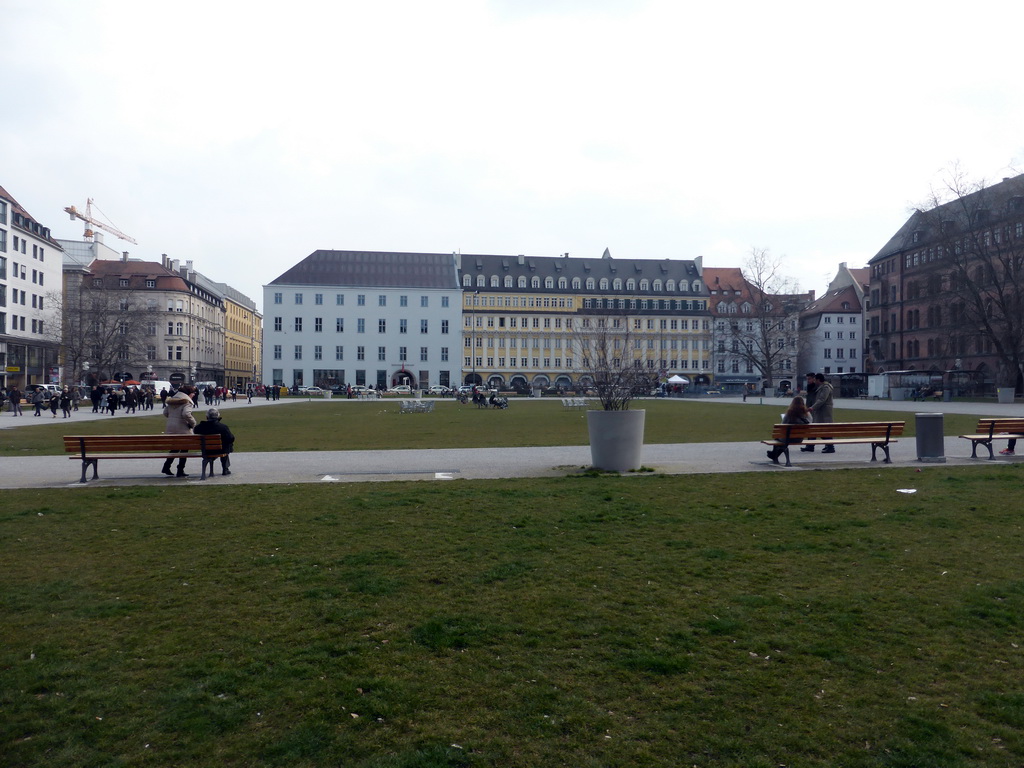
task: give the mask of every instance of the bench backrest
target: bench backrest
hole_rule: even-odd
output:
[[[978,423],[977,430],[978,433],[990,435],[1004,433],[1024,433],[1024,418],[981,418]]]
[[[70,453],[87,454],[98,453],[141,452],[165,453],[169,451],[201,451],[205,453],[214,453],[220,451],[223,447],[220,434],[199,435],[189,434],[162,434],[158,435],[105,435],[63,436],[65,452]]]
[[[905,422],[859,422],[837,423],[795,424],[774,424],[772,438],[777,440],[798,439],[821,437],[850,438],[890,438],[902,436]]]

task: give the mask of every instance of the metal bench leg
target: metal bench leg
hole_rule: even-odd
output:
[[[785,466],[790,467],[792,466],[790,458],[790,449],[788,443],[783,447],[786,460]]]
[[[876,461],[876,449],[881,446],[878,444],[873,443],[872,446],[872,452],[871,461],[874,462]]]
[[[82,461],[82,472],[81,476],[80,483],[86,483],[87,481],[86,475],[88,467],[92,460],[84,459]]]

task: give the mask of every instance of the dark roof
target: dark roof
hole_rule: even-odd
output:
[[[449,254],[317,250],[268,284],[361,286],[384,288],[415,288],[458,289],[455,263],[455,255]]]
[[[617,278],[622,280],[635,279],[662,280],[689,281],[691,290],[682,292],[706,296],[706,290],[692,290],[692,281],[703,281],[703,277],[694,260],[662,259],[613,259],[606,248],[602,258],[510,256],[461,254],[461,275],[509,275],[513,276],[566,278],[570,280],[577,277],[584,281],[588,278],[613,280]]]
[[[970,220],[976,211],[987,210],[991,215],[991,223],[1002,221],[1010,214],[1024,212],[1024,173],[983,188],[973,193],[964,195],[927,211],[916,210],[897,232],[871,260],[870,264],[929,242],[935,242],[943,236],[952,236],[958,231],[966,231],[974,224]],[[941,231],[947,221],[953,226],[950,232]],[[916,232],[919,239],[913,239]]]
[[[861,312],[862,306],[856,287],[851,284],[842,288],[824,295],[806,308],[805,314],[826,313],[840,313],[844,312],[855,313]],[[849,304],[849,308],[844,309],[841,305],[845,302]]]
[[[29,214],[4,188],[0,185],[0,198],[7,200],[11,204],[12,212],[8,219],[12,225],[30,233],[37,238],[45,241],[55,248],[62,250],[61,245],[51,236],[49,228],[42,225]]]
[[[133,289],[144,289],[146,279],[156,280],[156,290],[189,291],[188,285],[182,277],[155,262],[110,260],[96,259],[89,266],[88,271],[94,278],[113,279],[125,279],[129,280],[128,288]],[[119,287],[105,281],[104,286],[108,288]]]

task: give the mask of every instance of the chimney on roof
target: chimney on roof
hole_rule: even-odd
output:
[[[164,268],[168,268],[169,261],[166,253],[162,253],[161,256],[161,264]]]
[[[122,254],[122,262],[127,262],[129,259],[129,252],[127,251],[123,251]]]

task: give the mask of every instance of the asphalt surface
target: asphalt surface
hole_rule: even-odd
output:
[[[554,477],[579,473],[591,464],[587,445],[519,448],[287,452],[239,452],[232,455],[232,474],[226,477],[219,474],[204,481],[209,485],[271,483],[368,482],[403,480],[438,481],[464,479]],[[969,442],[953,437],[944,438],[945,462],[918,460],[915,438],[905,438],[890,447],[893,463],[870,462],[870,445],[841,447],[833,454],[792,452],[793,468],[771,464],[765,456],[766,447],[759,442],[645,444],[642,464],[662,474],[698,474],[758,471],[785,472],[847,468],[937,467],[961,464],[976,464],[982,459],[971,459]],[[81,464],[65,455],[27,458],[0,456],[0,488],[48,488],[199,483],[200,462],[194,458],[188,462],[188,479],[169,478],[159,473],[160,461],[130,460],[99,461],[99,479],[80,484]],[[865,401],[837,400],[837,408],[888,410],[912,420],[915,413],[963,413],[981,416],[1024,417],[1024,404]],[[16,417],[7,412],[0,413],[0,429],[27,429],[54,421],[48,413],[36,418],[28,408],[24,416]],[[306,399],[290,398],[274,402],[257,399],[219,405],[228,424],[233,410],[257,407],[286,407]],[[131,419],[131,414],[93,414],[86,408],[63,420],[72,435],[75,424],[100,419]],[[753,397],[748,403],[778,403],[781,413],[789,400]],[[706,398],[705,403],[740,403],[740,398]],[[532,407],[536,400],[514,400],[511,407]],[[997,456],[996,461],[1011,462],[1019,459]],[[329,407],[345,407],[346,400]]]

